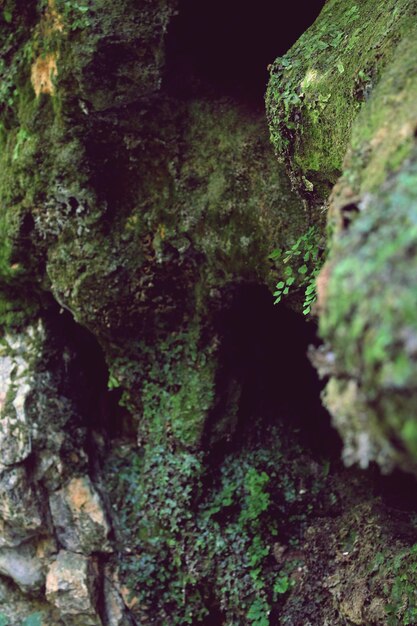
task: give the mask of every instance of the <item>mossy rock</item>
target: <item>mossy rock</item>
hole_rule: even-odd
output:
[[[386,66],[396,59],[399,40],[407,37],[414,28],[415,20],[415,5],[409,0],[386,2],[382,11],[381,5],[373,0],[358,2],[354,0],[328,0],[316,22],[307,30],[285,56],[278,58],[272,66],[266,98],[267,109],[272,141],[279,157],[284,159],[294,182],[311,201],[319,202],[326,198],[342,170],[343,159],[350,140],[352,124],[359,112],[370,97]],[[409,63],[414,56],[409,49]],[[411,34],[408,40],[411,46]]]
[[[214,393],[218,338],[214,318],[230,285],[246,282],[274,285],[277,273],[266,257],[276,247],[291,244],[308,226],[308,216],[298,196],[292,192],[284,168],[275,163],[262,112],[230,98],[197,93],[185,98],[166,85],[165,36],[177,4],[164,1],[136,3],[126,0],[117,4],[102,0],[86,3],[70,3],[58,1],[32,3],[30,11],[9,11],[4,26],[7,67],[2,68],[10,101],[1,119],[3,147],[0,178],[2,255],[0,259],[0,326],[22,326],[50,305],[51,296],[81,324],[90,330],[103,347],[113,378],[119,382],[131,411],[142,416],[142,435],[157,443],[169,425],[175,438],[186,446],[199,445]],[[145,380],[149,368],[159,368],[166,373],[169,395],[161,382]],[[172,344],[182,346],[174,360],[168,353]]]
[[[341,428],[347,440],[353,433],[356,440],[354,458],[366,466],[369,460],[376,459],[387,468],[394,463],[407,464],[415,461],[417,454],[417,424],[413,415],[417,390],[415,383],[417,371],[416,349],[417,333],[415,274],[417,269],[414,252],[417,245],[417,167],[415,158],[375,193],[368,196],[366,206],[347,231],[335,241],[329,263],[331,271],[326,293],[326,303],[320,325],[322,335],[334,351],[337,363],[337,388],[334,381],[328,386],[327,401],[337,423],[349,422]],[[351,388],[349,412],[341,405],[342,386]]]
[[[329,260],[318,281],[322,307],[320,331],[335,359],[334,376],[327,389],[326,401],[345,440],[345,458],[350,461],[358,460],[364,467],[371,460],[377,460],[386,471],[396,464],[414,471],[417,453],[414,411],[416,391],[413,381],[416,363],[412,339],[416,330],[416,315],[414,282],[416,237],[415,222],[417,175],[416,163],[417,75],[413,62],[417,49],[416,27],[407,20],[413,8],[409,4],[395,14],[396,21],[407,26],[396,43],[395,52],[385,66],[377,84],[359,113],[352,127],[351,141],[344,160],[343,173],[332,193],[330,207],[330,224],[333,235]],[[343,398],[349,398],[349,410]]]

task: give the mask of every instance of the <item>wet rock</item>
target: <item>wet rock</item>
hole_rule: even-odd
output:
[[[82,555],[63,550],[58,553],[56,560],[51,565],[47,575],[46,584],[46,599],[57,607],[66,626],[102,626],[102,622],[96,611],[97,599],[97,588],[98,572],[96,560]]]
[[[59,541],[68,550],[90,554],[94,552],[108,552],[112,549],[107,537],[110,529],[101,499],[99,495],[88,476],[73,479],[61,490],[50,496],[50,507],[55,528]]]

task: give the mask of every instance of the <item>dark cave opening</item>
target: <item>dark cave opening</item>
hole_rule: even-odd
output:
[[[231,449],[238,448],[251,436],[256,423],[258,430],[275,423],[283,423],[298,431],[301,443],[315,455],[339,459],[341,452],[341,440],[331,425],[330,416],[322,404],[320,396],[323,385],[307,356],[308,346],[317,343],[316,324],[282,305],[274,306],[272,295],[266,287],[257,285],[241,285],[232,289],[226,298],[229,302],[220,313],[218,323],[222,330],[223,342],[219,359],[220,365],[217,377],[218,402],[211,416],[206,434],[208,442],[213,442],[214,454],[220,456]],[[216,442],[219,432],[218,426],[224,415],[231,414],[237,405],[237,416],[232,435],[228,432]]]
[[[320,379],[307,354],[309,346],[319,346],[316,323],[295,312],[284,305],[274,305],[272,296],[267,288],[259,285],[233,286],[225,297],[225,305],[219,315],[218,325],[222,328],[223,342],[217,379],[217,391],[219,400],[210,418],[206,434],[208,448],[212,440],[212,462],[221,461],[225,454],[238,449],[263,433],[268,434],[268,427],[279,421],[289,433],[290,440],[294,435],[303,448],[311,453],[312,458],[330,460],[336,470],[352,475],[359,472],[362,476],[361,480],[375,497],[379,497],[387,508],[407,512],[416,512],[417,477],[398,469],[387,475],[383,475],[378,467],[373,464],[368,470],[350,469],[344,468],[341,460],[343,444],[338,432],[332,427],[330,415],[322,404],[321,395],[325,382]],[[236,397],[238,401],[237,419],[233,431],[216,442],[216,428],[221,416],[231,414]]]
[[[203,85],[213,88],[221,95],[236,95],[262,104],[268,77],[267,67],[279,56],[285,54],[288,50],[314,21],[324,5],[324,0],[314,0],[308,3],[297,0],[284,6],[272,0],[260,0],[256,3],[243,3],[238,0],[206,0],[198,2],[194,0],[180,0],[178,15],[173,21],[167,35],[165,85],[169,91],[185,96],[193,95],[196,91],[200,94]]]
[[[126,410],[119,405],[121,393],[118,389],[110,390],[108,386],[109,372],[103,351],[97,340],[90,331],[78,323],[68,311],[62,309],[58,312],[54,306],[47,317],[47,326],[56,343],[56,348],[63,355],[64,365],[64,374],[61,379],[61,393],[73,401],[82,426],[86,428],[88,433],[96,432],[102,434],[107,441],[122,435],[130,418]]]

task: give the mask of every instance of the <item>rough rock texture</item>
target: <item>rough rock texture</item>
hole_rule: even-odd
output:
[[[318,197],[326,197],[331,184],[342,174],[330,196],[330,225],[333,231],[330,256],[318,280],[321,335],[328,345],[327,365],[317,360],[324,374],[331,376],[324,399],[345,442],[344,459],[347,464],[357,462],[364,468],[375,459],[386,472],[396,465],[415,470],[417,431],[415,416],[416,389],[414,384],[416,369],[415,346],[416,324],[413,281],[416,238],[415,223],[415,173],[417,112],[416,106],[417,76],[412,61],[416,52],[416,6],[408,1],[381,6],[371,0],[363,3],[329,1],[316,22],[285,57],[277,60],[272,69],[267,98],[272,137],[278,150],[283,150],[287,164],[300,187],[304,184],[313,207]]]
[[[393,101],[397,96],[397,85],[384,88],[390,102],[373,93],[381,78],[385,82],[389,74],[393,78],[393,64],[401,68],[401,75],[407,74],[407,69],[399,59],[402,48],[409,63],[413,55],[411,48],[415,23],[414,3],[407,0],[385,3],[383,7],[372,0],[358,3],[353,1],[331,0],[326,3],[319,17],[284,57],[278,58],[272,66],[266,99],[272,141],[279,157],[285,160],[293,181],[307,196],[310,202],[326,199],[331,188],[341,173],[343,160],[350,141],[352,125],[361,109],[375,112],[374,124],[388,124],[388,115],[391,119]],[[409,141],[398,131],[402,122],[398,119],[392,135],[396,137],[390,149],[394,155],[396,148],[405,149]],[[372,124],[362,131],[372,135],[375,129]],[[379,105],[367,104],[370,99]],[[407,89],[408,98],[412,99],[411,92]],[[367,143],[373,138],[368,136]]]
[[[204,440],[215,442],[232,437],[238,425],[236,416],[244,382],[243,373],[219,383],[219,362],[224,360],[222,306],[230,307],[241,284],[273,284],[275,273],[266,258],[276,245],[284,246],[308,226],[308,216],[282,168],[274,159],[262,110],[244,100],[201,87],[195,75],[183,92],[174,85],[190,81],[182,64],[165,62],[164,44],[168,26],[176,11],[176,2],[78,2],[8,1],[0,4],[2,56],[0,190],[1,199],[0,324],[7,333],[0,371],[4,402],[0,440],[5,449],[0,488],[1,544],[6,550],[1,572],[40,600],[46,616],[45,595],[29,565],[23,580],[17,566],[39,541],[58,541],[38,568],[41,577],[49,563],[46,600],[59,611],[64,624],[130,624],[128,594],[112,576],[102,578],[105,561],[114,550],[108,499],[99,469],[111,436],[132,436],[139,442],[146,467],[154,468],[155,454],[169,455],[178,447],[178,465],[186,448],[199,454]],[[97,585],[108,590],[96,609],[87,572],[90,554],[97,554]],[[125,413],[106,397],[107,384],[120,396]],[[198,476],[181,479],[183,488],[194,490]],[[76,586],[74,562],[85,572]],[[91,332],[83,335],[71,318]],[[10,620],[13,611],[3,608]],[[97,378],[93,367],[100,362]]]
[[[349,473],[338,466],[338,440],[333,438],[318,398],[319,385],[304,355],[315,331],[290,310],[273,311],[269,291],[286,262],[279,257],[274,267],[267,259],[273,248],[298,250],[296,241],[312,228],[320,229],[330,189],[343,171],[331,195],[332,252],[319,280],[320,329],[327,343],[314,357],[330,378],[324,397],[344,441],[344,460],[366,466],[374,459],[384,468],[413,465],[417,447],[414,417],[416,332],[413,282],[415,238],[415,6],[411,1],[391,2],[382,9],[375,1],[329,0],[317,22],[272,69],[267,99],[272,141],[284,164],[276,164],[263,110],[240,90],[227,89],[197,71],[192,49],[184,56],[171,43],[180,33],[176,11],[190,19],[192,1],[0,0],[0,325],[2,332],[0,365],[0,623],[18,626],[248,625],[287,624],[411,624],[416,622],[414,521],[410,500],[389,502],[393,491],[377,475]]]
[[[70,552],[61,550],[49,569],[46,581],[46,598],[59,609],[62,619],[67,626],[102,626],[102,622],[97,614],[97,568],[94,559]]]
[[[110,528],[100,497],[88,476],[78,478],[73,478],[63,489],[53,493],[50,497],[49,502],[53,523],[59,541],[63,547],[74,552],[81,552],[85,554],[91,554],[95,552],[107,552],[112,550],[108,540]]]

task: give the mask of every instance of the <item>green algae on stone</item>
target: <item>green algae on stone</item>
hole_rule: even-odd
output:
[[[373,0],[358,3],[329,0],[318,19],[285,56],[273,64],[266,99],[272,141],[278,154],[283,157],[295,185],[303,194],[311,210],[328,197],[331,186],[337,181],[330,197],[329,226],[329,258],[318,280],[321,337],[326,341],[331,365],[328,372],[333,376],[325,394],[325,401],[345,442],[345,460],[349,463],[357,461],[363,466],[376,459],[386,471],[397,464],[408,467],[417,453],[417,439],[413,416],[415,364],[412,343],[416,306],[413,284],[415,236],[414,220],[416,175],[414,166],[415,148],[417,76],[414,62],[417,38],[415,4],[409,0],[389,3],[383,7]]]
[[[409,6],[394,13],[396,20],[403,23],[402,38],[396,42],[395,51],[381,72],[379,80],[353,123],[351,141],[344,160],[343,172],[331,195],[329,219],[333,232],[329,261],[321,277],[322,305],[320,331],[336,361],[335,378],[328,384],[325,400],[345,441],[345,458],[366,464],[374,458],[386,470],[396,465],[413,469],[417,454],[417,440],[413,405],[417,390],[414,385],[415,361],[413,338],[416,328],[416,306],[413,274],[417,231],[415,225],[417,200],[415,190],[417,185],[415,135],[417,120],[417,74],[412,60],[416,52],[416,25],[408,20]],[[345,411],[342,399],[349,387],[350,409]]]
[[[402,170],[372,195],[367,196],[366,205],[347,231],[333,242],[331,261],[332,270],[327,287],[326,306],[320,321],[320,332],[335,354],[338,377],[355,380],[363,402],[352,401],[353,412],[363,413],[361,432],[370,434],[371,446],[375,443],[378,449],[387,444],[391,449],[391,461],[407,466],[407,461],[415,461],[417,454],[417,443],[415,423],[415,408],[417,369],[417,295],[415,287],[417,238],[417,164],[414,150],[414,158],[403,166]],[[333,411],[336,422],[347,417],[345,412],[339,410],[334,394],[329,406]],[[369,460],[379,453],[363,451],[364,455],[369,454]],[[353,422],[350,427],[355,431]]]
[[[349,142],[352,124],[363,105],[367,101],[385,66],[395,57],[398,40],[406,35],[415,24],[414,3],[409,0],[396,1],[391,0],[383,6],[374,0],[359,1],[329,0],[316,21],[296,43],[285,56],[278,58],[271,67],[271,75],[266,96],[267,108],[272,140],[278,156],[284,159],[293,179],[301,189],[322,199],[328,195],[331,185],[335,183],[342,169],[343,158]]]

